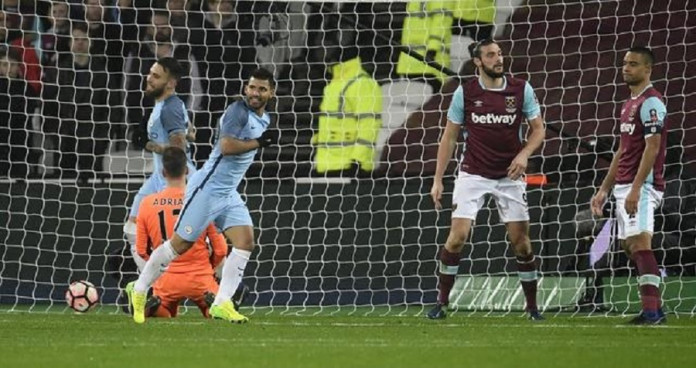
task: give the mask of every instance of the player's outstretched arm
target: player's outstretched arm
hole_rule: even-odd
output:
[[[437,161],[435,175],[432,188],[430,193],[437,210],[442,208],[440,201],[442,196],[443,188],[442,180],[449,162],[456,147],[458,137],[461,129],[461,125],[448,120],[447,124],[438,148]]]

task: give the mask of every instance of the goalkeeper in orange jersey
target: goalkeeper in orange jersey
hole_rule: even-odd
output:
[[[164,274],[153,286],[153,296],[148,302],[148,316],[169,318],[177,315],[179,303],[185,299],[190,299],[197,305],[205,317],[209,317],[208,309],[218,291],[219,286],[214,277],[214,270],[226,256],[228,248],[224,238],[211,223],[188,252],[171,263]],[[136,245],[137,253],[147,261],[151,252],[171,236],[183,203],[186,184],[187,166],[187,157],[184,151],[177,147],[171,146],[164,149],[162,154],[163,174],[167,185],[165,189],[145,197],[141,202],[137,218],[137,232]],[[206,236],[212,247],[212,256],[206,241]]]

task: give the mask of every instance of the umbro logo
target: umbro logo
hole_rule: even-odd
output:
[[[479,100],[475,100],[477,101],[474,101],[474,105],[477,107],[481,107],[483,104],[483,102]]]

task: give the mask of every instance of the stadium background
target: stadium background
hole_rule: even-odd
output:
[[[434,212],[428,195],[438,137],[450,95],[435,96],[411,116],[426,117],[393,134],[380,169],[374,177],[321,180],[311,173],[311,138],[326,77],[324,64],[313,53],[321,44],[324,27],[337,27],[343,18],[356,20],[361,27],[355,37],[366,68],[383,86],[391,81],[398,49],[376,34],[390,34],[389,41],[399,40],[405,7],[403,3],[307,4],[308,48],[300,60],[295,60],[280,88],[272,119],[284,134],[279,148],[262,150],[241,189],[245,193],[257,228],[259,248],[248,267],[246,281],[254,292],[253,305],[358,305],[428,303],[435,301],[437,253],[447,234],[449,212]],[[685,0],[655,1],[575,1],[555,2],[532,0],[517,4],[507,24],[499,26],[497,37],[505,53],[511,74],[530,80],[544,109],[549,132],[543,150],[532,159],[532,171],[546,174],[551,184],[530,190],[533,247],[541,259],[541,271],[548,276],[585,277],[587,250],[577,235],[576,215],[586,208],[594,186],[603,177],[614,147],[615,115],[628,92],[621,82],[620,65],[624,53],[632,44],[650,45],[659,57],[653,72],[654,85],[667,97],[670,148],[667,173],[676,188],[666,198],[669,214],[677,217],[657,240],[660,261],[670,276],[693,276],[696,258],[693,176],[696,160],[696,129],[690,122],[696,118],[696,76],[689,62],[696,57],[696,19],[693,2]],[[117,300],[118,283],[107,274],[107,255],[124,247],[120,226],[144,172],[121,171],[98,176],[87,187],[54,176],[48,171],[31,171],[24,177],[9,177],[0,183],[0,238],[2,249],[0,304],[42,304],[60,301],[70,280],[87,279],[101,286],[106,304]],[[506,251],[504,234],[492,203],[479,216],[470,249],[460,268],[462,275],[514,275],[514,260]],[[626,260],[617,252],[604,270],[612,275],[629,275]],[[119,158],[128,138],[129,129],[113,138],[111,155]],[[193,117],[203,138],[213,124],[209,119]],[[280,6],[263,2],[239,2],[240,6]],[[138,162],[140,153],[127,151],[126,162]],[[199,159],[204,158],[206,142],[197,142]],[[667,241],[665,234],[677,235],[676,243]],[[668,224],[667,216],[658,223]]]

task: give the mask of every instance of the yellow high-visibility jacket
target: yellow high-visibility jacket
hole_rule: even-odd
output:
[[[494,24],[496,11],[495,0],[452,0],[448,2],[448,6],[451,11],[454,18],[466,20],[472,22]]]
[[[407,6],[407,16],[404,21],[401,45],[408,46],[419,54],[425,56],[428,49],[436,52],[434,61],[446,67],[450,67],[450,52],[453,17],[446,1],[410,1]],[[401,51],[397,67],[396,74],[403,75],[435,76],[443,82],[447,76],[435,69]]]
[[[316,153],[314,159],[315,169],[322,174],[328,171],[338,171],[350,168],[353,162],[359,163],[362,170],[370,172],[374,169],[375,144],[381,127],[382,98],[381,89],[377,83],[362,67],[361,61],[359,57],[335,65],[331,68],[332,80],[324,89],[323,97],[320,107],[319,129],[311,141],[316,145]]]

